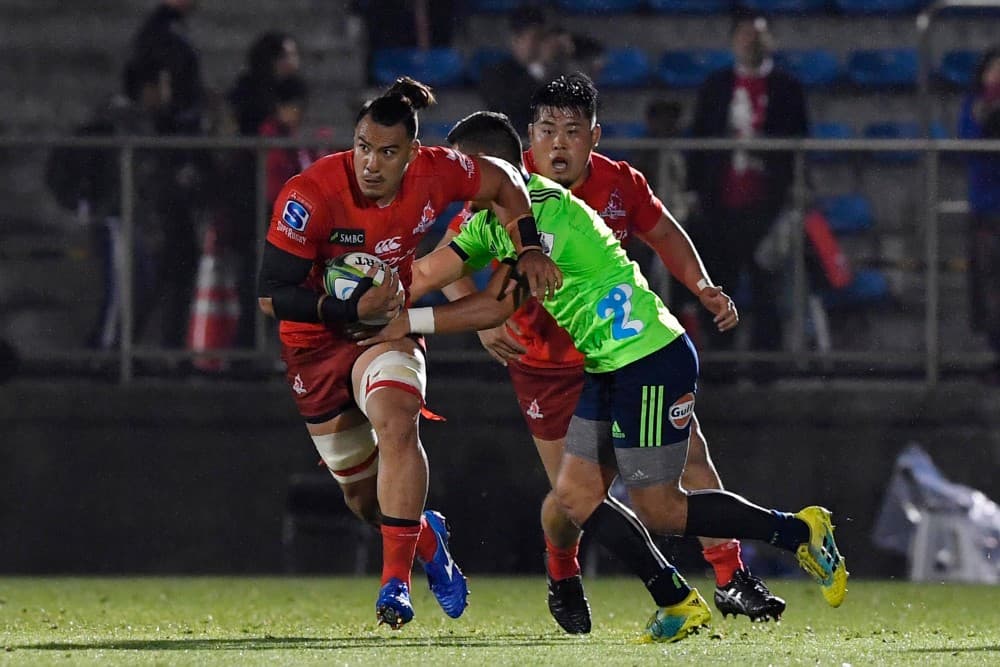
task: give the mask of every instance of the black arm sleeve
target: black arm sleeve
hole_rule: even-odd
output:
[[[261,268],[258,283],[258,295],[262,298],[271,298],[273,309],[276,319],[310,323],[321,323],[317,306],[321,295],[311,290],[299,286],[306,279],[313,265],[313,261],[301,258],[286,252],[269,243],[265,243]],[[323,323],[328,324],[353,322],[357,320],[357,301],[326,298],[322,305]]]

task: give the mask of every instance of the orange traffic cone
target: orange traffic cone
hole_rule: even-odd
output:
[[[206,231],[203,250],[197,273],[195,296],[192,306],[188,336],[188,346],[191,351],[199,352],[229,348],[235,340],[240,314],[240,309],[234,267],[228,256],[220,246],[217,227],[211,224]],[[218,372],[227,367],[223,359],[208,357],[198,357],[193,360],[194,367],[207,372]]]

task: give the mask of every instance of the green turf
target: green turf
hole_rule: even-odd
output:
[[[0,578],[0,664],[195,664],[228,665],[265,664],[384,665],[636,665],[668,660],[673,664],[721,665],[812,664],[1000,664],[1000,588],[985,586],[935,585],[852,581],[846,603],[839,610],[826,607],[817,588],[803,581],[774,581],[771,586],[786,597],[790,606],[781,624],[751,625],[745,618],[724,620],[716,613],[711,630],[673,645],[643,645],[635,642],[653,608],[641,586],[629,579],[595,578],[586,584],[594,612],[594,633],[583,637],[566,636],[546,613],[543,578],[472,578],[472,604],[461,619],[451,621],[438,609],[419,575],[414,575],[416,619],[398,633],[375,626],[373,606],[377,583],[374,579],[319,578]],[[698,581],[703,592],[711,593],[710,582]]]

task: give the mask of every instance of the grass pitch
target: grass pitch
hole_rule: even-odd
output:
[[[820,664],[824,665],[939,664],[1000,664],[1000,587],[851,581],[846,602],[840,609],[827,608],[817,587],[804,581],[771,581],[772,588],[787,599],[789,607],[781,624],[751,624],[744,618],[723,620],[716,611],[711,629],[676,644],[643,645],[636,642],[653,607],[642,587],[632,579],[598,578],[586,582],[594,616],[594,633],[576,637],[562,634],[546,610],[544,577],[510,578],[471,577],[471,606],[459,620],[445,618],[425,586],[422,574],[414,572],[415,620],[398,632],[376,627],[373,610],[378,581],[368,578],[0,578],[0,664],[202,665],[295,664],[352,665],[638,665],[669,661],[673,664]],[[697,580],[700,590],[710,599],[712,583]]]

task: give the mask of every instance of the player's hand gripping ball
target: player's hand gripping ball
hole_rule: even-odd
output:
[[[360,282],[366,278],[373,267],[377,269],[375,275],[371,277],[373,287],[379,287],[392,278],[395,273],[393,268],[376,256],[362,252],[350,252],[326,261],[323,283],[326,293],[337,299],[350,300]],[[373,319],[359,318],[359,323],[368,327],[381,327],[393,319],[389,317]],[[398,282],[397,295],[404,291],[402,284]],[[400,303],[393,316],[398,313],[402,306],[403,299],[399,299]]]

